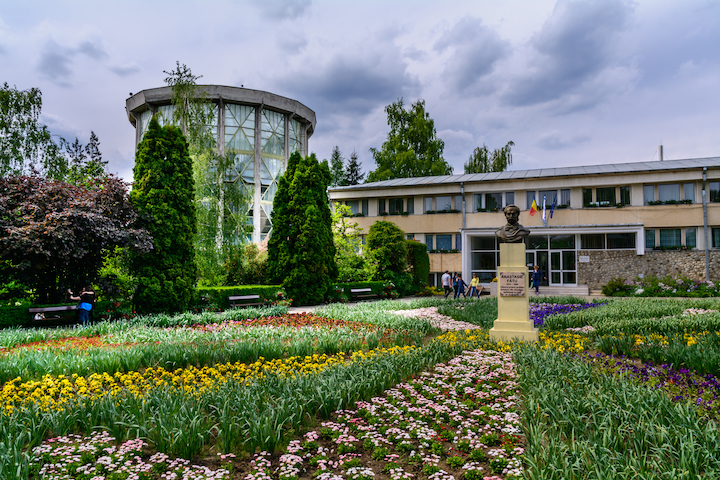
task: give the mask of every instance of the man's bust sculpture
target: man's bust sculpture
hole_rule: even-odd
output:
[[[508,223],[496,231],[495,234],[500,243],[519,243],[523,242],[525,237],[529,235],[530,231],[518,223],[520,208],[514,205],[508,205],[503,210]]]

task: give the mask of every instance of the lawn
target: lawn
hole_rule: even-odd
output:
[[[86,329],[10,330],[0,331],[0,409],[0,478],[107,480],[211,479],[276,480],[322,479],[423,479],[720,478],[719,384],[720,300],[612,299],[593,305],[574,298],[543,298],[544,303],[531,304],[530,315],[542,332],[537,344],[491,343],[487,333],[498,312],[494,299],[456,301],[428,298],[407,303],[386,301],[354,305],[329,304],[312,314],[290,315],[282,308],[238,310],[216,314],[140,317],[128,321],[104,322]]]

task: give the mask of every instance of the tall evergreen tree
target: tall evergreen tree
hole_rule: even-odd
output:
[[[160,127],[156,118],[152,118],[146,133],[137,148],[133,190],[130,197],[140,216],[139,226],[149,231],[153,238],[153,250],[144,256],[133,255],[131,266],[138,282],[134,298],[135,307],[139,313],[173,312],[187,310],[192,298],[197,277],[197,268],[195,260],[196,211],[194,203],[194,185],[191,160],[188,151],[188,144],[179,128],[172,126]]]
[[[347,165],[346,174],[347,185],[357,185],[365,179],[365,174],[361,172],[361,168],[362,164],[358,162],[358,158],[357,154],[354,150],[350,157]]]
[[[104,173],[108,162],[102,160],[102,155],[99,148],[100,142],[94,131],[91,131],[89,142],[85,145],[85,149],[88,159],[85,168],[87,174],[93,177],[99,176]]]
[[[288,169],[279,182],[272,213],[273,231],[268,246],[268,273],[271,283],[281,283],[294,304],[316,304],[324,301],[331,286],[331,282],[337,277],[332,229],[332,219],[326,190],[331,180],[331,175],[326,163],[320,163],[314,155],[303,158],[295,151],[288,161]]]
[[[330,169],[331,179],[330,186],[342,186],[347,185],[347,176],[345,171],[344,160],[338,146],[334,146],[333,149],[330,162]]]

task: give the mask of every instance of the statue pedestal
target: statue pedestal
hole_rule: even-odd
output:
[[[530,341],[535,341],[539,339],[538,330],[529,316],[529,275],[526,263],[526,249],[524,243],[500,243],[500,264],[498,268],[498,318],[494,321],[494,326],[489,332],[491,339],[507,341],[511,340]]]

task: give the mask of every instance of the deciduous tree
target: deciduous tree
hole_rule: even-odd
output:
[[[413,104],[409,110],[405,110],[403,100],[398,101],[386,107],[390,129],[387,139],[380,150],[374,148],[370,149],[377,166],[375,170],[369,173],[367,181],[372,182],[400,178],[452,174],[452,167],[443,159],[444,142],[437,137],[434,122],[425,110],[425,101],[419,100]]]
[[[484,143],[482,147],[477,147],[464,165],[464,171],[466,174],[481,173],[498,172],[505,171],[512,162],[511,149],[515,142],[509,141],[503,148],[493,150],[492,154]]]
[[[74,289],[96,280],[103,263],[103,255],[117,247],[131,247],[139,252],[149,251],[152,241],[146,230],[132,227],[137,215],[129,201],[127,187],[123,181],[111,176],[96,179],[84,186],[32,176],[15,176],[0,179],[0,260],[12,265],[21,282],[34,288],[37,302],[43,303],[63,301],[66,288]]]

